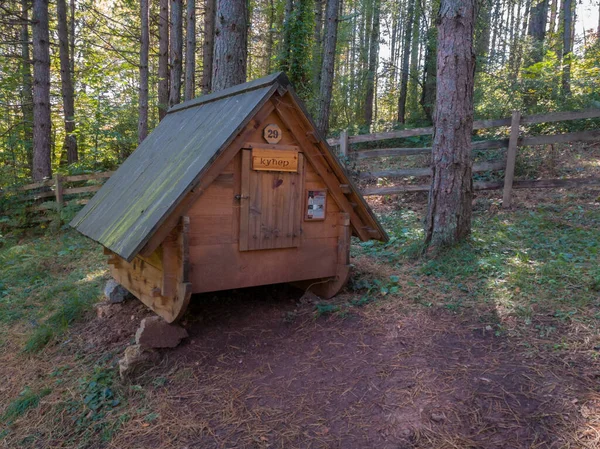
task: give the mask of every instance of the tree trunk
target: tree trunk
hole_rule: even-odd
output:
[[[273,36],[275,32],[274,26],[275,24],[275,11],[274,0],[269,0],[268,25],[268,32],[265,53],[265,73],[271,73],[271,64],[273,56]]]
[[[75,0],[70,0],[70,39],[69,48],[70,52],[71,72],[71,76],[74,77],[75,71],[75,33],[76,29],[75,14]]]
[[[437,96],[434,124],[434,132],[432,150],[432,180],[427,211],[425,244],[432,250],[457,243],[469,236],[471,230],[472,198],[473,187],[472,181],[471,142],[473,126],[473,97],[475,56],[473,50],[474,0],[442,0],[438,23]]]
[[[214,57],[213,62],[212,90],[217,91],[246,82],[247,60],[247,27],[246,0],[217,0],[217,7],[215,27]]]
[[[408,106],[407,109],[408,113],[414,117],[418,112],[418,99],[419,79],[418,66],[420,58],[420,28],[422,12],[420,0],[416,0],[414,12],[412,37],[409,73],[407,102]]]
[[[159,32],[159,48],[158,71],[158,106],[159,120],[162,120],[166,114],[169,102],[169,0],[160,0],[159,23],[158,22]]]
[[[406,21],[402,60],[401,72],[400,93],[398,103],[398,113],[397,118],[399,123],[405,123],[406,105],[408,82],[409,68],[410,52],[412,36],[412,26],[414,18],[414,12],[415,0],[408,0],[408,7]]]
[[[141,143],[146,137],[148,133],[148,98],[149,90],[148,83],[149,31],[149,0],[140,0],[141,34],[140,63],[139,68],[139,109],[138,132],[138,143]]]
[[[213,68],[214,46],[215,24],[216,4],[216,0],[205,0],[204,30],[203,53],[203,69],[201,85],[203,95],[212,92],[212,84],[211,86]]]
[[[21,90],[21,110],[23,117],[23,138],[27,156],[27,165],[30,171],[32,170],[33,160],[32,144],[33,138],[33,100],[32,83],[31,64],[28,9],[29,9],[28,0],[21,0],[21,33],[20,37],[21,41],[21,73],[22,77]]]
[[[51,128],[50,105],[50,66],[49,41],[48,0],[33,0],[33,19],[32,23],[34,72],[33,77],[33,175],[33,181],[39,181],[52,176],[51,159]]]
[[[433,115],[435,103],[437,68],[437,33],[436,18],[439,12],[439,0],[433,0],[431,6],[430,19],[430,23],[426,34],[424,67],[423,80],[423,88],[421,98],[421,105],[429,122],[433,122]]]
[[[65,137],[62,150],[66,152],[68,165],[78,161],[77,140],[74,133],[75,129],[74,92],[71,70],[69,43],[66,0],[57,0],[57,13],[60,63],[61,86],[61,90],[63,105],[65,132]]]
[[[321,67],[322,57],[323,35],[322,31],[323,27],[323,6],[324,0],[315,0],[314,4],[315,8],[315,19],[313,41],[314,39],[313,48],[313,59],[312,64],[313,72],[312,77],[313,91],[317,92],[319,88],[320,84]]]
[[[294,7],[294,3],[293,0],[285,0],[283,30],[282,29],[283,41],[282,50],[279,56],[279,62],[280,69],[286,72],[290,71],[290,65],[291,39],[292,15]]]
[[[373,114],[375,99],[375,89],[378,65],[379,45],[380,21],[380,4],[379,0],[374,0],[373,9],[373,19],[370,38],[369,61],[366,84],[365,107],[365,114],[364,116],[366,125],[370,128],[373,120]]]
[[[562,79],[562,89],[563,95],[567,96],[571,94],[570,78],[572,50],[572,0],[563,0],[562,6],[563,8],[563,47],[562,62],[563,66]]]
[[[337,37],[339,8],[340,4],[340,0],[327,0],[326,9],[326,16],[322,62],[321,71],[321,79],[318,103],[318,113],[316,123],[318,129],[323,136],[327,134],[329,126],[329,117],[332,93],[334,74]]]
[[[529,19],[528,31],[527,35],[531,37],[531,49],[528,56],[527,65],[530,65],[542,61],[544,54],[543,48],[546,30],[546,26],[548,14],[548,0],[537,0],[535,4],[531,7],[531,11]]]
[[[171,69],[170,78],[169,108],[174,105],[180,103],[181,99],[182,58],[183,43],[182,14],[182,0],[171,0],[170,5],[171,9],[170,60]]]
[[[550,12],[549,27],[548,32],[552,35],[555,31],[556,20],[558,4],[558,0],[551,0],[550,7]]]
[[[490,39],[490,26],[492,10],[492,0],[482,0],[479,8],[476,22],[475,39],[475,52],[477,60],[476,70],[481,71],[485,68],[488,62]]]
[[[195,61],[196,39],[196,25],[195,4],[195,0],[187,0],[186,19],[186,36],[185,79],[184,99],[187,101],[195,97]]]

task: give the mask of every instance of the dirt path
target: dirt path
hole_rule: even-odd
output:
[[[367,311],[360,309],[346,317],[315,317],[311,304],[297,305],[299,294],[296,290],[259,288],[231,295],[225,294],[195,302],[188,324],[190,341],[169,354],[161,369],[169,380],[164,386],[147,397],[160,419],[147,428],[131,422],[112,443],[115,447],[208,448],[527,448],[580,447],[586,429],[582,413],[600,412],[600,402],[592,396],[595,389],[593,375],[582,373],[576,364],[547,355],[533,355],[526,346],[514,347],[507,338],[495,336],[481,316],[490,318],[490,310],[471,311],[459,316],[444,310],[423,309],[400,314],[393,299],[381,303]]]

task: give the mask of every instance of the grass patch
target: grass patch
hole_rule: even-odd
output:
[[[446,303],[446,308],[453,311],[462,308],[468,301],[493,303],[504,312],[530,321],[533,308],[553,315],[560,320],[591,316],[591,307],[599,306],[598,293],[600,286],[600,267],[597,262],[600,251],[600,208],[568,204],[539,205],[535,210],[522,210],[494,215],[483,214],[475,216],[472,237],[469,241],[448,249],[432,259],[422,258],[415,261],[415,253],[422,241],[422,225],[413,212],[396,212],[383,219],[391,238],[387,245],[376,242],[354,245],[353,254],[367,256],[383,263],[390,263],[409,271],[416,276],[425,276],[440,284],[438,290],[442,290],[443,283],[449,283],[464,296]]]
[[[74,231],[70,230],[65,233],[20,240],[9,239],[0,249],[0,323],[5,332],[13,325],[26,323],[30,330],[24,349],[28,352],[34,352],[41,349],[51,341],[64,333],[68,325],[81,318],[99,298],[106,271],[100,247]]]
[[[9,404],[1,418],[1,421],[6,422],[10,422],[23,415],[30,409],[35,408],[39,405],[41,399],[51,393],[51,389],[45,388],[39,391],[34,391],[27,387],[20,393],[18,397]]]

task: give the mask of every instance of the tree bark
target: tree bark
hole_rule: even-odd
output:
[[[558,4],[558,0],[551,0],[550,7],[550,12],[549,27],[548,32],[552,35],[555,31],[556,20]]]
[[[326,16],[323,52],[321,70],[321,79],[318,103],[318,113],[316,123],[318,129],[323,136],[327,134],[329,126],[329,117],[332,93],[334,74],[339,8],[340,5],[339,0],[327,0],[326,9]]]
[[[75,0],[70,0],[70,39],[69,48],[70,52],[71,72],[71,76],[74,77],[75,71],[75,33],[76,29],[75,14],[76,7],[75,6]]]
[[[373,114],[375,99],[375,88],[377,76],[378,63],[379,47],[380,21],[380,4],[379,0],[374,0],[372,24],[369,49],[369,63],[366,83],[365,106],[365,113],[364,117],[366,126],[370,128],[373,120]]]
[[[33,158],[32,146],[33,138],[33,101],[32,82],[29,26],[29,22],[28,11],[30,6],[28,0],[21,0],[21,20],[22,20],[20,37],[21,41],[21,75],[22,79],[21,88],[21,110],[23,118],[23,138],[27,156],[27,164],[30,171],[32,170]]]
[[[476,70],[481,71],[486,67],[488,60],[490,41],[490,26],[492,10],[492,0],[482,0],[478,9],[475,34],[475,52],[477,59]]]
[[[141,32],[140,64],[139,67],[139,109],[138,132],[138,143],[141,143],[146,137],[148,133],[148,97],[149,93],[148,80],[149,34],[149,0],[140,0]]]
[[[528,56],[527,65],[530,65],[542,61],[544,54],[543,49],[546,31],[546,26],[548,15],[548,0],[537,0],[531,8],[527,33],[531,40],[531,48]]]
[[[562,77],[562,94],[568,97],[571,93],[570,78],[572,50],[572,0],[563,0],[562,6],[563,10],[563,45],[562,62],[563,66]]]
[[[159,48],[158,71],[158,106],[159,120],[162,120],[166,114],[169,102],[169,0],[160,0],[159,23],[158,22],[159,32]]]
[[[170,76],[169,108],[174,105],[180,103],[181,99],[182,58],[183,42],[182,13],[182,0],[170,0],[171,11],[170,58],[170,65],[171,67]]]
[[[475,15],[474,0],[442,0],[438,22],[437,92],[432,151],[432,181],[427,212],[425,245],[431,250],[455,244],[469,236],[471,230],[472,200],[473,187],[472,182],[471,141],[473,126],[473,97],[475,56],[473,50],[473,31]]]
[[[216,7],[216,0],[205,0],[204,30],[203,51],[203,69],[201,85],[202,93],[207,94],[213,90],[211,85],[213,67],[214,47],[215,21]]]
[[[398,103],[398,113],[397,118],[399,123],[405,123],[407,93],[409,70],[410,52],[412,37],[412,26],[414,18],[414,14],[415,0],[408,0],[408,7],[406,20],[405,33],[403,45],[403,50],[401,71],[400,92]]]
[[[268,32],[265,53],[265,73],[271,73],[271,64],[273,56],[273,36],[275,32],[274,26],[275,24],[275,11],[274,0],[268,0]]]
[[[69,46],[69,35],[68,28],[66,0],[57,0],[57,12],[60,66],[61,86],[61,92],[63,103],[65,134],[63,149],[66,152],[68,165],[78,161],[77,139],[74,133],[75,129],[74,90],[71,71],[70,53]]]
[[[313,48],[313,63],[312,61],[313,72],[312,77],[313,91],[317,92],[319,88],[320,84],[323,38],[323,8],[324,0],[315,0],[314,4],[315,8],[315,19],[313,41],[314,39]]]
[[[33,77],[33,170],[32,176],[34,181],[39,181],[52,176],[51,159],[51,128],[50,105],[50,66],[49,41],[48,0],[33,0],[33,27],[32,25],[34,70]]]
[[[412,39],[409,69],[408,92],[407,98],[408,112],[414,116],[418,111],[418,101],[419,75],[418,66],[420,58],[420,28],[422,12],[420,0],[416,0],[412,27],[413,27],[411,41]]]
[[[195,95],[195,61],[196,39],[196,27],[195,4],[195,0],[187,0],[186,11],[186,39],[185,74],[185,81],[184,98],[186,101],[192,99]]]
[[[247,58],[247,23],[246,0],[217,0],[217,8],[215,26],[215,34],[213,68],[212,85],[212,90],[217,91],[246,82]]]

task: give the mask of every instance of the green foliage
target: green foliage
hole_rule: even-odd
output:
[[[41,399],[51,393],[51,389],[45,388],[39,391],[33,391],[27,386],[19,395],[16,399],[11,402],[6,409],[0,420],[6,422],[10,422],[26,413],[30,408],[36,408],[39,404]]]
[[[26,240],[20,243],[11,239],[0,251],[0,324],[0,335],[8,331],[7,326],[20,320],[27,320],[31,329],[31,333],[24,347],[25,351],[34,352],[43,348],[46,344],[66,331],[70,324],[82,318],[101,294],[101,284],[104,279],[105,270],[100,249],[97,245],[72,230],[58,235],[41,237]]]
[[[471,240],[449,249],[434,259],[423,258],[416,262],[414,274],[450,283],[472,301],[491,301],[525,319],[531,304],[550,310],[558,319],[577,319],[581,309],[598,304],[597,292],[600,288],[600,269],[597,263],[600,252],[600,212],[594,208],[571,205],[567,199],[563,205],[543,204],[532,210],[521,210],[510,214],[490,215],[476,213]],[[355,256],[365,255],[401,267],[412,261],[422,241],[421,226],[412,213],[396,212],[384,221],[391,237],[390,242],[360,244],[352,249]],[[454,297],[444,306],[453,311],[464,307],[464,297]],[[381,285],[370,280],[364,286],[370,295],[387,281],[380,279]]]
[[[287,74],[299,96],[304,100],[308,100],[316,89],[318,92],[318,86],[312,86],[312,56],[314,20],[314,2],[311,0],[293,1],[293,8],[289,20],[284,23],[283,29],[284,41],[279,59],[279,68]]]

